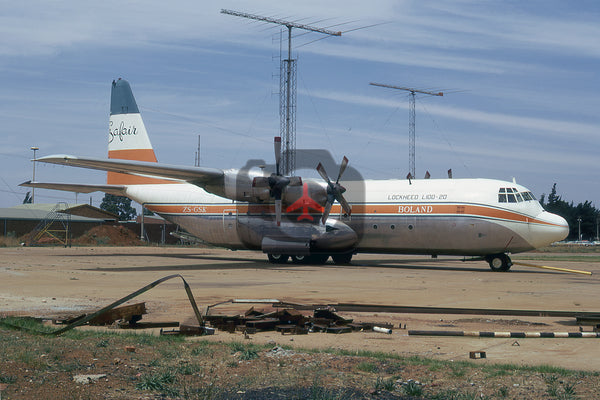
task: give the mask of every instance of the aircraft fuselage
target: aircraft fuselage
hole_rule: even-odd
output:
[[[568,235],[568,225],[563,218],[545,211],[526,188],[511,182],[486,179],[426,180],[369,180],[343,183],[348,189],[348,200],[352,207],[352,216],[343,214],[338,204],[334,205],[328,220],[328,225],[340,222],[355,232],[358,239],[352,251],[357,252],[483,256],[499,253],[516,253],[535,249],[563,239]],[[168,190],[155,190],[152,185],[135,185],[127,188],[127,195],[167,219],[181,226],[204,242],[227,248],[261,250],[264,236],[296,236],[291,230],[299,230],[296,235],[304,237],[319,229],[319,223],[301,223],[299,213],[284,213],[281,227],[276,227],[274,205],[270,203],[256,203],[236,202],[210,194],[191,184],[171,184]]]

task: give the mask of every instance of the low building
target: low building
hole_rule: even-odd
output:
[[[10,236],[18,238],[30,233],[43,221],[47,221],[51,218],[53,213],[59,213],[62,215],[68,215],[70,237],[76,237],[95,226],[101,225],[107,222],[117,222],[118,216],[87,204],[73,204],[59,203],[57,204],[25,204],[9,208],[0,208],[0,231],[4,237]]]

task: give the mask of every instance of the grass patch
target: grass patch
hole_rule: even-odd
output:
[[[177,367],[177,374],[186,375],[193,375],[201,371],[202,371],[202,367],[200,365],[193,363],[192,364],[188,363],[184,363]]]
[[[171,386],[176,380],[175,374],[170,371],[164,371],[162,372],[146,376],[142,376],[140,381],[136,385],[136,390],[146,390],[155,391],[171,396],[178,396],[179,392]]]
[[[390,392],[391,392],[395,390],[395,380],[396,379],[392,378],[385,379],[381,377],[377,377],[377,379],[375,383],[375,390],[378,391],[384,390]]]
[[[357,364],[356,368],[360,371],[371,373],[376,373],[379,369],[375,363],[363,361],[358,364]]]
[[[410,380],[402,385],[402,389],[405,394],[409,396],[418,397],[422,397],[423,395],[423,386],[418,383],[414,381]]]
[[[254,359],[259,357],[257,352],[255,350],[249,349],[245,349],[247,350],[242,351],[239,357],[240,359],[246,361]]]
[[[478,393],[472,392],[463,392],[456,390],[448,390],[436,394],[429,398],[433,400],[480,400],[485,399],[488,397],[482,396]]]
[[[0,383],[5,384],[12,384],[16,382],[17,381],[17,377],[13,376],[8,376],[0,375]]]
[[[239,353],[239,359],[242,360],[247,361],[258,358],[258,354],[257,350],[259,346],[250,343],[248,344],[240,342],[231,342],[229,345],[232,354]]]
[[[0,325],[9,329],[20,330],[26,331],[32,333],[45,334],[53,332],[53,329],[43,324],[39,319],[27,317],[6,317],[0,319]]]

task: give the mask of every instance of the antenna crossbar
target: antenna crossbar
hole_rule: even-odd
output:
[[[417,89],[405,87],[391,85],[378,83],[371,82],[370,85],[389,88],[408,91],[412,93],[418,93],[436,96],[443,96],[443,92],[433,92]]]
[[[415,113],[415,94],[417,93],[435,96],[443,96],[443,92],[434,92],[411,88],[386,84],[370,82],[370,85],[375,86],[394,89],[407,91],[410,92],[409,113],[409,175],[414,179],[416,175],[415,164],[415,122],[416,118]]]
[[[332,31],[327,29],[316,27],[310,25],[302,24],[290,21],[247,13],[231,10],[226,9],[222,9],[221,13],[230,15],[235,16],[257,20],[276,24],[283,25],[289,28],[296,28],[316,32],[334,36],[341,36],[343,32],[339,31]]]

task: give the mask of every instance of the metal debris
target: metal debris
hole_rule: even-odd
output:
[[[267,312],[261,311],[251,307],[242,315],[205,315],[204,320],[217,329],[233,333],[237,331],[251,334],[261,331],[279,331],[282,335],[289,334],[296,335],[307,334],[311,332],[322,332],[338,334],[364,330],[373,330],[374,323],[356,323],[337,314],[333,308],[327,307],[314,309],[311,316],[292,308],[286,308],[279,310]],[[251,300],[240,301],[236,300],[231,300],[225,303],[251,303]],[[376,324],[391,330],[392,324]],[[207,311],[215,305],[207,307]]]
[[[374,332],[390,334],[392,334],[392,329],[388,328],[381,327],[377,326],[374,326],[373,329]]]
[[[162,329],[160,331],[160,335],[186,335],[190,336],[205,335],[214,335],[215,329],[210,327],[195,325],[183,325],[183,324],[179,326],[179,330],[175,330],[166,331]]]
[[[480,358],[481,359],[486,358],[486,352],[484,351],[473,351],[469,352],[469,357],[472,359],[476,359]]]
[[[129,324],[130,327],[134,326],[136,323],[142,319],[142,315],[147,314],[145,303],[140,303],[118,307],[107,311],[89,320],[89,325],[94,326],[99,326],[110,325],[120,320],[124,321]]]

